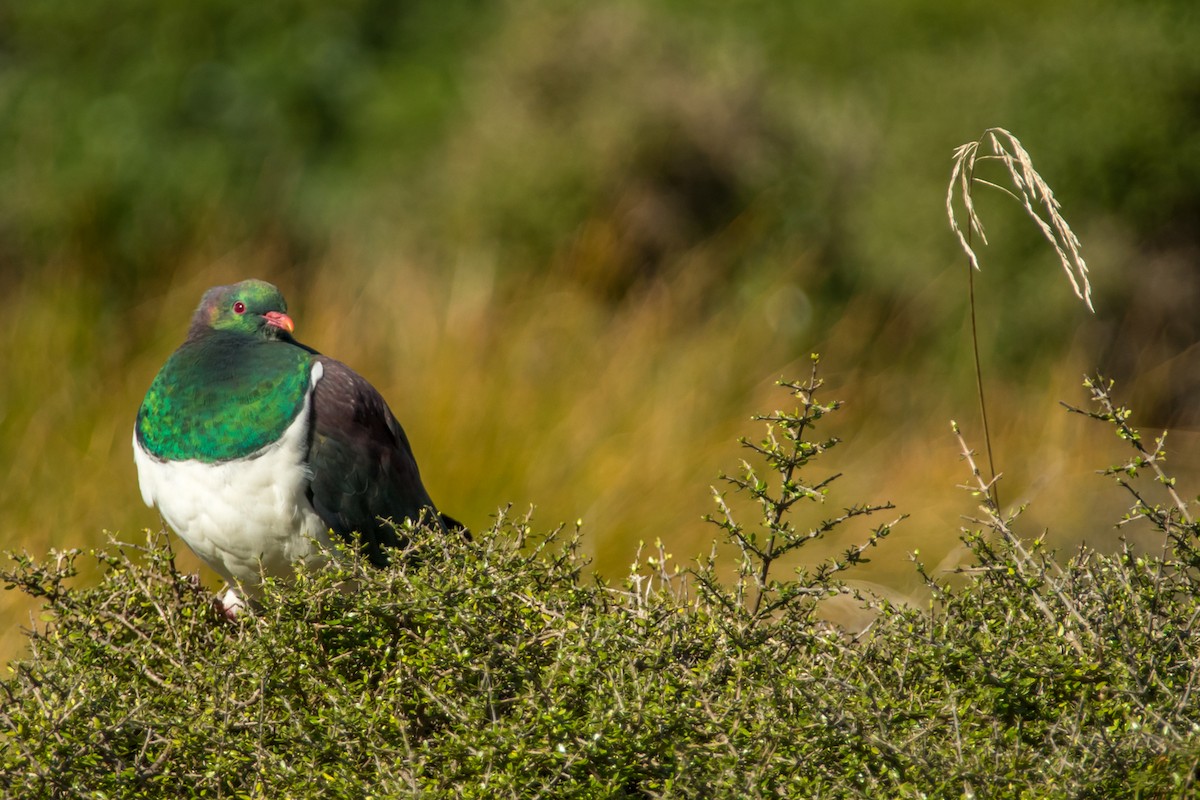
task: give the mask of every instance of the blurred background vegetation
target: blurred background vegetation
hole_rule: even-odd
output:
[[[969,354],[964,259],[947,227],[943,202],[953,148],[1000,124],[1021,138],[1083,241],[1096,289],[1094,317],[1071,295],[1054,257],[1014,203],[996,193],[976,195],[990,238],[978,287],[988,392],[1005,502],[1032,502],[1030,528],[1061,543],[1110,541],[1122,501],[1093,473],[1120,452],[1103,431],[1058,410],[1056,400],[1082,402],[1081,374],[1097,366],[1121,381],[1142,426],[1175,426],[1176,472],[1195,474],[1196,456],[1200,267],[1200,8],[1191,0],[1131,4],[1110,0],[851,3],[407,0],[156,3],[134,0],[96,4],[49,1],[0,5],[0,524],[5,548],[86,547],[160,522],[140,501],[129,443],[134,413],[154,373],[177,343],[204,288],[254,275],[281,285],[304,341],[349,363],[379,386],[408,430],[435,501],[478,529],[501,504],[535,504],[544,526],[582,518],[596,569],[620,577],[639,540],[663,539],[681,564],[708,550],[716,530],[702,522],[718,472],[737,468],[736,435],[759,433],[748,417],[786,400],[773,381],[807,374],[809,352],[822,352],[831,394],[849,402],[827,431],[845,438],[832,505],[891,500],[910,516],[865,577],[902,595],[917,589],[903,554],[919,546],[927,563],[956,564],[960,515],[973,509],[948,426],[953,417],[981,447]],[[16,652],[29,610],[0,594],[0,657]]]

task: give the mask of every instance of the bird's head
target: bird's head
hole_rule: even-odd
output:
[[[286,312],[286,302],[276,286],[264,281],[251,279],[227,286],[214,287],[206,292],[193,317],[189,334],[194,336],[209,330],[236,332],[271,340],[278,339],[289,339],[295,325]]]

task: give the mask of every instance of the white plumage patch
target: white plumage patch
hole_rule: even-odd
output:
[[[142,496],[147,505],[156,506],[168,524],[202,560],[231,584],[254,597],[264,575],[283,577],[291,575],[294,563],[302,559],[315,566],[324,561],[313,540],[329,545],[328,528],[313,509],[305,494],[310,477],[305,464],[313,388],[324,372],[321,363],[313,365],[305,406],[279,440],[245,459],[213,464],[196,461],[161,461],[144,451],[134,434],[134,452]]]

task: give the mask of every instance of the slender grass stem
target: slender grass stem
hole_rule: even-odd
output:
[[[1000,502],[996,478],[997,476],[986,403],[986,394],[983,381],[977,322],[974,270],[968,265],[969,308],[970,314],[971,338],[977,393],[989,472],[989,485],[988,492],[995,507],[1000,509]]]

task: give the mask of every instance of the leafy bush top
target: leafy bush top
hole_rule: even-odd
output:
[[[99,586],[70,586],[79,552],[13,556],[4,581],[46,601],[46,625],[30,635],[30,653],[0,685],[0,787],[8,796],[191,797],[367,796],[566,797],[714,796],[893,797],[1189,797],[1200,752],[1196,683],[1200,668],[1200,552],[1195,525],[1182,502],[1156,507],[1131,482],[1139,469],[1160,469],[1162,441],[1147,449],[1101,381],[1092,383],[1099,416],[1138,448],[1134,460],[1110,472],[1134,494],[1132,517],[1146,518],[1164,535],[1162,554],[1079,552],[1060,565],[1039,541],[1021,540],[980,484],[981,518],[963,537],[976,562],[955,576],[935,576],[913,558],[931,598],[927,609],[857,594],[840,579],[891,528],[882,524],[842,557],[784,580],[771,572],[777,557],[880,507],[851,507],[811,530],[796,530],[788,516],[793,503],[821,499],[830,479],[811,479],[812,461],[837,440],[812,441],[811,428],[837,405],[818,404],[816,371],[808,382],[788,384],[797,407],[763,417],[770,427],[764,441],[744,443],[756,455],[730,483],[760,503],[763,517],[753,532],[740,525],[721,494],[716,523],[743,555],[735,582],[718,581],[714,556],[686,574],[672,568],[662,547],[641,552],[621,587],[584,578],[578,531],[535,536],[529,521],[504,514],[469,542],[412,528],[408,553],[387,570],[363,570],[349,554],[331,568],[267,586],[262,608],[230,625],[218,620],[207,592],[176,569],[166,536],[95,552],[105,573]],[[877,615],[867,630],[852,634],[820,621],[820,598],[853,593]]]

